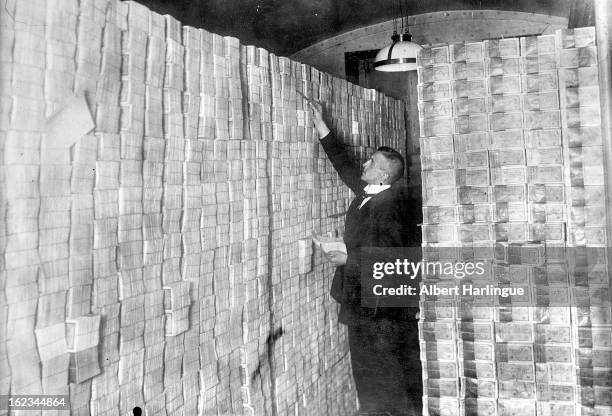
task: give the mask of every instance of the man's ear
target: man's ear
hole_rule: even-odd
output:
[[[381,185],[386,184],[388,184],[388,181],[390,177],[390,174],[386,172],[382,172],[382,173],[379,178],[380,182]]]

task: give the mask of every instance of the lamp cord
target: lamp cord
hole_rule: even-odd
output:
[[[394,33],[397,33],[397,28],[398,26],[397,21],[397,17],[394,13],[393,20],[393,29]]]
[[[406,20],[405,29],[405,33],[409,33],[409,15],[408,0],[403,0],[406,2],[405,5],[405,22]]]
[[[406,20],[406,31],[403,33],[409,33],[410,31],[410,29],[408,27],[408,0],[399,0],[401,1],[405,1],[405,8],[404,6],[405,13],[404,17]],[[402,28],[403,30],[403,27]]]
[[[404,16],[402,8],[402,0],[398,0],[399,5],[399,9],[401,21],[401,31],[403,34],[404,30]]]

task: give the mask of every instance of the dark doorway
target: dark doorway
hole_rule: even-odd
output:
[[[376,89],[391,97],[407,101],[409,80],[410,73],[406,72],[393,73],[376,71],[373,66],[374,60],[378,50],[367,50],[361,51],[345,52],[345,66],[346,80],[366,88]]]

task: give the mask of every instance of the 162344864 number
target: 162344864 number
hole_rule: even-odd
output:
[[[69,396],[65,395],[0,395],[0,410],[56,410],[69,409]]]

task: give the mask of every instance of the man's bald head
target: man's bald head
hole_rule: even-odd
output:
[[[404,168],[404,161],[402,156],[396,151],[388,147],[380,147],[363,165],[363,169],[361,179],[368,184],[391,184],[395,182],[403,176]]]
[[[382,146],[377,149],[377,153],[383,154],[385,162],[385,170],[389,176],[388,180],[388,184],[391,184],[403,177],[404,173],[405,164],[404,159],[400,153],[395,150],[391,148],[386,146]]]

